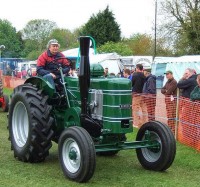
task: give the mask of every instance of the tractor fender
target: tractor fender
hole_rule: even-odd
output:
[[[28,83],[32,83],[31,84],[36,86],[39,90],[43,90],[45,94],[49,96],[50,98],[52,97],[54,93],[54,89],[50,83],[43,78],[41,77],[39,77],[35,76],[37,77],[32,77],[27,79],[24,84]]]

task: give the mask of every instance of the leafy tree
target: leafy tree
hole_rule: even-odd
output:
[[[115,52],[120,55],[125,56],[133,55],[133,54],[130,48],[125,44],[121,42],[116,43],[112,42],[108,42],[103,45],[99,47],[98,48],[98,52],[101,53],[111,53]]]
[[[176,53],[181,54],[199,54],[200,52],[200,21],[200,1],[198,0],[166,0],[161,3],[163,11],[163,15],[165,15],[168,21],[165,21],[165,24],[162,26],[169,32],[164,32],[167,34],[166,35],[170,36],[171,40],[174,39],[175,49]]]
[[[134,34],[129,38],[131,39],[127,39],[123,41],[129,46],[129,47],[132,52],[132,54],[137,55],[152,55],[153,53],[153,41],[151,37],[151,36],[145,34],[141,34],[137,33],[138,34]]]
[[[82,31],[82,35],[89,35],[93,37],[96,41],[98,47],[99,46],[105,44],[105,43],[110,41],[115,42],[119,42],[121,38],[121,32],[120,27],[116,21],[115,20],[114,15],[111,10],[110,12],[108,5],[107,8],[103,11],[96,14],[98,15],[92,15],[88,22],[83,26]]]
[[[28,39],[24,41],[24,45],[23,56],[30,60],[34,60],[38,58],[38,56],[44,51],[41,49],[42,50],[38,49],[37,45],[38,47],[38,42],[35,40],[30,40]]]
[[[1,20],[0,18],[0,45],[5,45],[5,47],[6,47],[4,51],[2,51],[2,57],[21,57],[21,52],[23,49],[23,44],[20,33],[17,33],[16,30],[8,20]]]
[[[29,21],[25,27],[22,31],[22,36],[24,40],[35,41],[38,43],[37,47],[40,51],[41,50],[46,48],[46,44],[53,30],[57,28],[57,27],[56,23],[48,20],[40,19],[35,19],[37,20],[33,20]]]
[[[39,56],[40,54],[41,56],[41,51],[35,50],[31,51],[27,56],[27,59],[32,60],[36,60]]]
[[[174,52],[172,48],[169,47],[165,44],[167,43],[164,38],[158,38],[156,44],[157,42],[156,51],[156,56],[174,56]]]

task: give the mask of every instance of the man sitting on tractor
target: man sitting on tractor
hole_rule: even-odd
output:
[[[48,42],[47,47],[47,51],[43,52],[39,57],[37,61],[37,73],[40,77],[41,76],[47,80],[53,87],[55,90],[55,82],[57,82],[59,83],[61,77],[59,67],[62,67],[63,74],[68,74],[68,73],[70,70],[70,65],[68,61],[62,53],[58,51],[60,46],[60,45],[56,39],[52,39]]]

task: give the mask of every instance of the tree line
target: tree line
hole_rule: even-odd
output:
[[[61,45],[61,50],[63,50],[78,47],[78,37],[81,35],[90,35],[96,40],[97,50],[100,53],[116,52],[121,55],[125,56],[132,55],[154,55],[154,36],[144,33],[136,33],[127,38],[122,37],[120,26],[116,21],[114,14],[107,6],[104,10],[92,15],[87,23],[72,31],[68,29],[59,28],[55,22],[49,20],[39,19],[29,21],[23,29],[17,32],[16,30],[9,21],[0,19],[0,44],[6,46],[6,49],[2,53],[2,57],[20,57],[32,60],[36,59],[46,48],[46,45],[49,39],[54,38],[58,40]],[[200,50],[200,41],[199,43],[200,35],[200,0],[159,0],[159,9],[157,30],[156,51],[157,56],[175,56],[188,54],[199,54]]]

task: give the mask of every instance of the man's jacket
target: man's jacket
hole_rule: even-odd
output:
[[[47,51],[46,51],[40,55],[37,61],[37,74],[41,76],[48,75],[46,74],[52,73],[56,75],[56,76],[60,76],[60,72],[58,68],[61,66],[64,74],[68,73],[70,69],[68,60],[67,60],[63,54],[59,52],[55,55],[52,55],[48,49]],[[63,57],[63,59],[55,60],[55,59]]]
[[[191,93],[190,95],[190,99],[193,101],[198,100],[200,100],[200,87],[197,85]]]
[[[143,88],[145,81],[146,78],[142,72],[135,72],[134,74],[133,72],[132,79],[132,92],[135,93],[142,93]]]
[[[156,94],[156,76],[155,75],[151,75],[151,74],[146,78],[146,82],[144,84],[143,89],[143,93],[152,94]]]
[[[172,95],[176,96],[177,94],[177,81],[173,78],[171,79],[169,79],[161,90],[161,93],[165,95]]]
[[[180,80],[177,85],[178,88],[181,89],[182,89],[182,95],[183,97],[190,98],[190,94],[195,87],[197,86],[197,82],[196,79],[197,75],[193,75],[187,79],[183,80]]]

